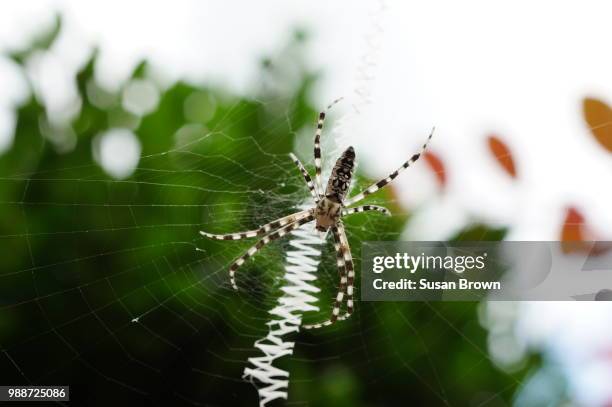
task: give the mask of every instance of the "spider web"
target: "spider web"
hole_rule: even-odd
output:
[[[207,88],[178,83],[164,94],[155,113],[138,119],[135,130],[144,150],[134,174],[124,180],[112,179],[82,151],[89,151],[96,134],[89,129],[102,113],[81,94],[85,103],[74,125],[79,136],[74,152],[60,155],[32,124],[45,117],[43,108],[33,99],[20,108],[15,145],[3,158],[0,201],[5,225],[1,233],[3,265],[0,277],[0,339],[2,384],[70,384],[73,399],[88,405],[107,405],[121,401],[150,405],[253,405],[258,401],[255,389],[240,378],[248,358],[256,355],[252,342],[266,335],[268,315],[282,293],[284,255],[289,247],[286,239],[275,242],[241,267],[237,273],[238,293],[230,288],[227,267],[255,241],[228,242],[204,239],[198,232],[224,233],[251,229],[295,211],[310,195],[287,153],[293,149],[312,172],[312,141],[316,111],[305,96],[315,78],[304,72],[300,87],[286,91],[277,71],[257,97],[242,98]],[[493,368],[486,350],[486,333],[479,325],[474,304],[358,303],[352,319],[317,332],[303,332],[295,336],[295,354],[277,366],[291,372],[288,405],[359,405],[392,403],[400,393],[415,404],[478,405],[509,399],[519,383],[516,377]],[[376,214],[356,214],[345,222],[358,272],[361,241],[400,239],[411,213],[396,200],[391,185],[366,201],[387,206],[394,213],[390,219]],[[305,315],[306,323],[328,319],[338,280],[332,244],[324,245],[316,285],[321,288],[318,315]],[[183,108],[192,95],[214,95],[215,114],[196,123],[185,122]],[[325,177],[338,152],[350,141],[327,129],[323,142]],[[81,89],[91,80],[93,59],[76,78]],[[370,180],[358,170],[355,188],[364,187]],[[141,78],[147,70],[141,67],[133,75]]]
[[[281,292],[286,241],[275,242],[242,267],[236,275],[241,290],[235,293],[228,284],[227,267],[254,242],[208,241],[197,234],[200,229],[218,233],[250,229],[294,211],[309,194],[298,172],[286,155],[279,153],[275,137],[232,137],[229,128],[250,117],[247,109],[239,105],[229,107],[226,119],[205,134],[169,150],[143,157],[133,178],[122,181],[107,179],[95,165],[65,167],[25,176],[17,174],[2,177],[2,183],[15,190],[19,200],[2,202],[5,211],[14,215],[21,231],[2,235],[6,258],[17,252],[27,257],[26,266],[3,268],[2,318],[7,329],[2,339],[5,382],[48,383],[73,383],[75,396],[90,397],[102,404],[118,398],[135,400],[170,399],[187,404],[211,403],[222,405],[253,404],[257,398],[253,389],[239,379],[248,357],[253,356],[252,342],[266,334],[267,311],[273,308]],[[297,335],[296,356],[284,362],[292,374],[292,383],[304,382],[295,390],[290,385],[290,400],[308,405],[309,396],[299,393],[298,388],[322,388],[320,397],[325,397],[326,380],[345,379],[345,386],[355,386],[363,380],[363,392],[410,380],[425,388],[419,391],[443,404],[454,405],[447,393],[461,390],[461,382],[478,373],[479,365],[489,363],[478,332],[477,324],[461,326],[473,319],[474,308],[455,305],[360,303],[352,320],[318,332]],[[359,258],[361,240],[397,240],[407,213],[398,210],[398,203],[383,194],[369,201],[391,206],[395,220],[363,213],[345,221],[355,259]],[[337,284],[334,253],[330,243],[325,247],[318,273],[321,314],[306,318],[313,321],[328,318]],[[449,336],[475,354],[478,364],[465,366],[464,378],[445,379],[447,362],[435,350],[448,345]],[[291,126],[291,119],[288,113],[268,123],[271,128]],[[51,230],[40,220],[49,215],[57,219]],[[268,110],[276,102],[254,102]],[[317,372],[321,367],[325,372],[322,379]]]

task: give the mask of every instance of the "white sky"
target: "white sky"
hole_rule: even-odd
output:
[[[612,104],[612,55],[610,48],[612,7],[608,1],[552,2],[517,1],[504,4],[472,0],[460,2],[442,1],[415,2],[389,1],[380,19],[384,32],[375,38],[378,44],[376,79],[368,83],[374,102],[346,137],[357,149],[358,158],[375,175],[384,176],[411,154],[433,125],[438,128],[431,148],[446,162],[450,187],[442,197],[437,194],[433,177],[422,164],[397,180],[401,195],[410,206],[428,202],[427,208],[414,220],[419,226],[411,237],[440,239],[469,219],[481,219],[501,224],[513,223],[512,239],[540,240],[557,238],[566,205],[578,206],[602,238],[612,238],[612,188],[608,188],[612,167],[612,156],[596,144],[582,118],[581,99],[592,95]],[[116,86],[142,57],[149,58],[157,70],[170,80],[180,77],[195,81],[221,83],[240,91],[248,91],[260,57],[278,49],[295,25],[309,27],[313,33],[308,62],[326,74],[313,100],[321,106],[339,96],[353,97],[361,58],[365,55],[365,35],[373,32],[372,21],[378,2],[281,1],[252,2],[242,1],[59,1],[0,2],[0,50],[21,44],[59,9],[65,17],[66,30],[54,54],[44,64],[48,93],[70,94],[70,74],[86,56],[90,45],[101,44],[101,61],[97,76],[108,87]],[[520,178],[512,183],[487,153],[484,140],[493,131],[513,149]],[[1,106],[7,106],[20,92],[5,63],[0,64]],[[7,109],[0,108],[1,119]],[[66,108],[60,102],[57,111]]]

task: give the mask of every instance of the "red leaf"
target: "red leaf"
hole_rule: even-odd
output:
[[[428,164],[435,174],[439,184],[443,187],[446,185],[447,179],[444,165],[440,158],[435,154],[427,150],[424,154],[424,159]]]
[[[487,138],[489,148],[492,153],[495,157],[497,161],[502,167],[511,177],[516,178],[517,174],[513,158],[510,150],[496,135],[492,135]]]
[[[585,98],[583,102],[583,109],[584,117],[593,135],[602,146],[610,152],[612,152],[612,109],[605,103],[599,100],[591,98]]]

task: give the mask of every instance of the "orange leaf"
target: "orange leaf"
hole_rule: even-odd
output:
[[[588,226],[583,215],[574,206],[567,209],[566,215],[561,232],[561,248],[564,253],[588,253],[592,255],[598,255],[606,252],[612,248],[607,242],[592,242],[597,240],[596,236]]]
[[[513,158],[509,148],[495,135],[488,136],[488,145],[490,150],[495,157],[497,161],[502,167],[511,177],[516,178],[516,170]]]
[[[585,98],[583,102],[583,111],[585,120],[597,141],[606,149],[610,152],[612,152],[612,109],[605,103],[599,100],[591,98]]]
[[[573,207],[569,207],[566,212],[566,216],[563,225],[561,233],[561,241],[582,241],[586,240],[585,225],[585,218],[577,209]]]
[[[440,158],[435,154],[427,150],[424,154],[424,158],[428,164],[435,174],[440,185],[444,187],[446,184],[447,179],[444,165]]]

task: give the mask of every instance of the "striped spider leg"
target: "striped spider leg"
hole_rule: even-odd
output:
[[[354,286],[355,276],[354,265],[350,248],[343,223],[339,222],[338,231],[341,249],[344,257],[345,265],[347,272],[347,312],[338,320],[343,320],[349,318],[352,314],[354,310]]]
[[[346,266],[344,252],[346,248],[342,245],[337,225],[331,228],[335,243],[334,245],[338,270],[340,278],[338,290],[330,319],[321,323],[303,325],[303,329],[316,329],[333,324],[338,320],[342,303],[345,295],[347,280]]]
[[[351,205],[360,201],[369,195],[377,191],[393,181],[400,173],[409,167],[415,162],[419,159],[426,149],[433,135],[435,128],[432,129],[427,139],[423,145],[420,152],[415,154],[408,160],[403,163],[402,166],[388,176],[389,177],[384,178],[373,184],[360,193],[348,199],[343,205],[347,207]]]
[[[240,240],[248,238],[256,237],[265,235],[281,227],[291,224],[308,216],[312,213],[312,210],[304,210],[278,219],[253,230],[226,234],[214,234],[204,231],[200,231],[201,235],[208,238],[218,240]]]
[[[329,319],[323,322],[314,324],[304,325],[303,328],[308,329],[316,329],[331,325],[337,321],[341,321],[349,318],[354,310],[354,282],[355,276],[353,259],[343,223],[340,220],[337,225],[331,228],[335,241],[334,245],[337,257],[337,266],[339,270],[340,280],[338,291],[331,315]],[[377,211],[389,216],[392,214],[384,207],[372,205],[367,205],[359,207],[342,210],[342,217],[348,216],[352,214],[367,211]],[[345,295],[347,299],[347,310],[345,314],[340,315],[340,308]]]
[[[312,324],[304,325],[303,329],[316,329],[332,325],[337,321],[347,320],[353,312],[354,308],[354,265],[350,249],[343,224],[340,221],[337,226],[332,227],[332,232],[335,242],[334,246],[337,258],[337,262],[340,278],[340,282],[337,295],[332,309],[332,313],[329,319],[323,322]],[[347,299],[347,309],[344,315],[340,315],[341,307],[345,295]]]
[[[319,114],[317,125],[317,129],[315,133],[314,148],[314,154],[315,174],[316,184],[320,197],[323,197],[323,191],[321,172],[322,174],[321,147],[320,140],[322,132],[323,126],[326,116],[326,112],[322,110]],[[344,98],[338,98],[328,105],[326,110],[330,110],[336,103],[340,102]]]
[[[316,204],[317,202],[318,204],[320,195],[318,191],[309,174],[299,159],[296,155],[290,152],[290,157],[293,161],[300,171],[313,198]]]
[[[355,207],[353,208],[343,209],[341,215],[343,217],[348,216],[355,213],[360,213],[366,211],[377,211],[389,216],[391,215],[390,211],[386,208],[381,206],[373,205],[365,205],[363,206]]]

